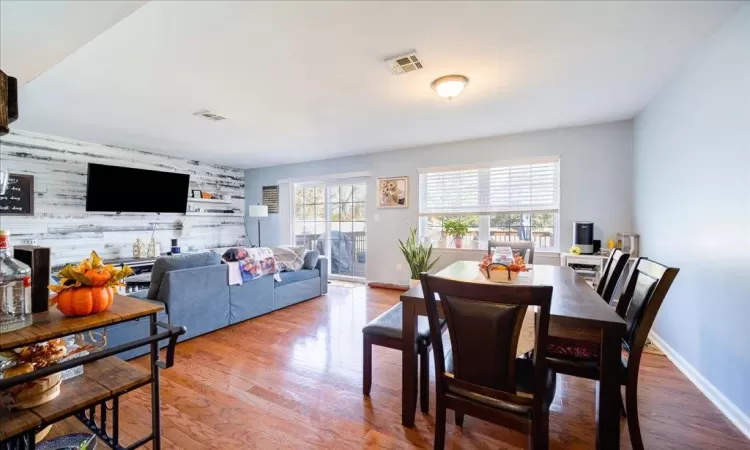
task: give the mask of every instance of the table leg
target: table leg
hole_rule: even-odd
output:
[[[152,406],[151,410],[152,416],[152,425],[153,439],[152,446],[153,450],[161,450],[161,444],[160,408],[160,393],[159,368],[156,363],[159,359],[159,352],[158,341],[151,342],[150,355],[150,363],[152,376],[151,389],[151,394]],[[155,313],[150,315],[150,331],[152,336],[158,333],[158,328],[156,324],[157,320],[157,316]]]
[[[417,351],[416,347],[417,329],[417,316],[412,302],[403,302],[402,327],[402,337],[403,341],[402,358],[402,425],[408,427],[414,426],[416,409],[417,387]]]
[[[597,407],[597,428],[596,449],[618,449],[620,442],[620,417],[619,413],[620,401],[620,391],[621,339],[619,334],[603,330],[601,342],[600,378],[599,383]]]

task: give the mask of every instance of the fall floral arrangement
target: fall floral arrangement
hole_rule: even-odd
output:
[[[112,304],[114,297],[114,287],[124,286],[123,278],[133,274],[133,270],[125,265],[120,268],[116,268],[112,265],[105,265],[95,251],[91,251],[91,256],[77,265],[68,265],[58,272],[59,284],[50,286],[49,289],[58,294],[51,299],[52,304],[57,304],[58,309],[67,316],[84,316],[101,312],[107,310]]]
[[[517,278],[520,272],[526,272],[530,270],[525,264],[523,256],[519,254],[513,254],[512,259],[513,263],[507,264],[500,262],[493,262],[497,259],[490,255],[486,255],[479,264],[480,271],[487,280],[497,282],[512,282]]]

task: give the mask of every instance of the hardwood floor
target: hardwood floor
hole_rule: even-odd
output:
[[[416,427],[408,430],[400,425],[400,352],[376,346],[373,351],[373,386],[370,398],[362,397],[362,326],[398,301],[399,292],[361,287],[353,289],[331,287],[328,295],[181,343],[177,348],[175,368],[162,372],[162,404],[163,448],[202,449],[344,448],[432,448],[434,427],[434,395],[429,415],[417,414]],[[664,356],[646,355],[641,372],[639,399],[644,445],[649,449],[750,449],[750,443]],[[595,382],[561,375],[550,419],[550,448],[594,448]],[[526,438],[521,434],[466,416],[464,430],[456,429],[449,411],[446,448],[477,449],[526,449]],[[148,389],[128,394],[122,404],[122,431],[128,444],[147,432],[150,419]],[[71,419],[53,429],[54,433],[84,428]],[[631,448],[626,426],[623,420],[621,449]],[[134,361],[137,365],[148,366],[145,356]]]

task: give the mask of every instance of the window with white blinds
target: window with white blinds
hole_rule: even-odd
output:
[[[523,162],[511,162],[484,167],[470,168],[449,168],[427,169],[420,171],[419,179],[420,183],[420,215],[425,216],[440,214],[447,215],[480,215],[511,212],[557,212],[559,208],[559,157]]]

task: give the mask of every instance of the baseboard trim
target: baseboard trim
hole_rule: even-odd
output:
[[[687,361],[668,344],[657,333],[651,332],[650,337],[662,350],[665,354],[675,365],[741,432],[750,440],[750,418],[733,403]]]
[[[401,291],[409,291],[409,285],[403,285],[395,283],[377,282],[373,281],[368,283],[369,288],[377,288],[394,290]]]

